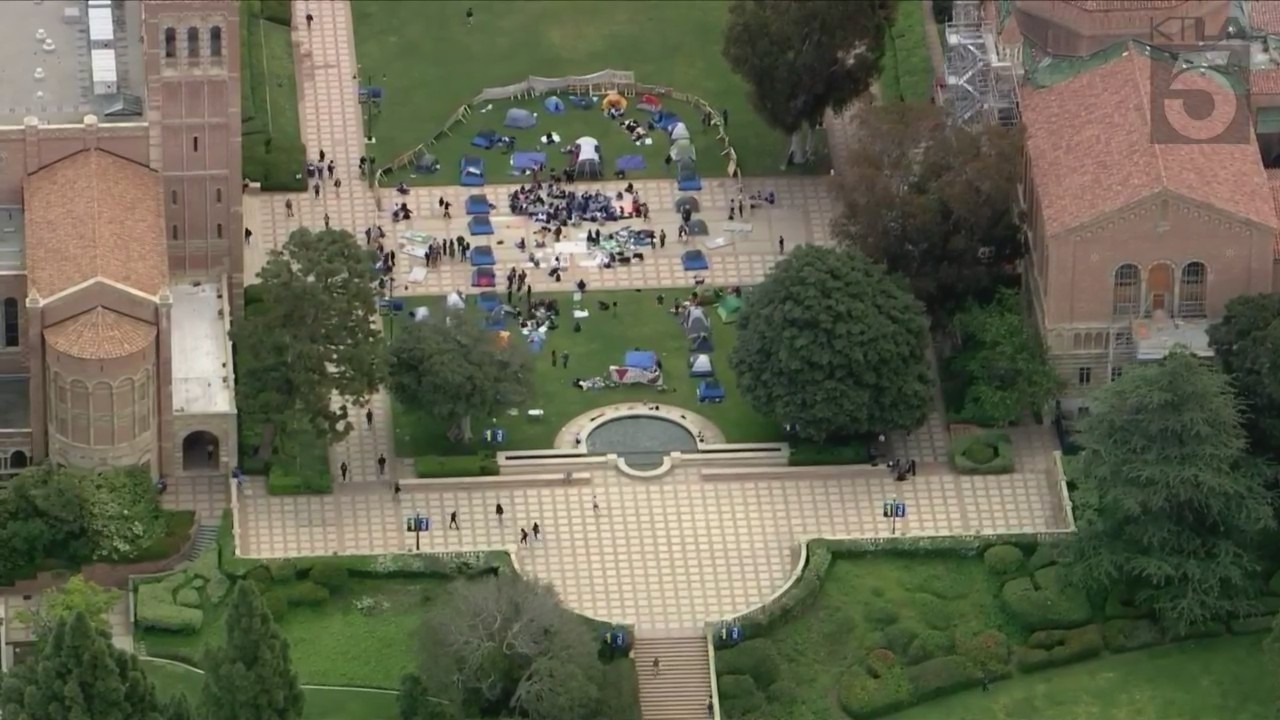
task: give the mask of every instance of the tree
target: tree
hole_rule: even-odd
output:
[[[83,613],[98,630],[109,631],[107,616],[122,596],[119,590],[99,586],[78,574],[71,577],[65,584],[45,590],[35,608],[18,610],[17,618],[31,628],[38,639],[46,639],[58,622],[77,613]]]
[[[408,673],[403,676],[398,697],[398,712],[400,720],[455,720],[459,717],[450,703],[431,697],[427,687],[418,674]]]
[[[495,577],[450,585],[441,605],[426,618],[423,666],[423,679],[433,691],[458,697],[468,714],[523,717],[533,720],[582,720],[595,717],[600,709],[601,671],[592,634],[585,624],[561,607],[554,590],[545,583],[526,580],[511,572]]]
[[[814,130],[827,110],[840,111],[868,91],[877,76],[885,47],[885,35],[894,17],[894,3],[887,0],[868,0],[864,2],[841,2],[814,0],[807,2],[774,2],[766,0],[737,0],[730,6],[721,52],[731,68],[748,84],[752,104],[771,127],[791,135],[789,162],[806,163],[812,152]]]
[[[1223,319],[1209,328],[1209,341],[1222,368],[1231,377],[1245,413],[1245,424],[1254,452],[1280,459],[1280,364],[1274,361],[1280,355],[1280,294],[1241,295],[1227,302]]]
[[[205,670],[202,704],[207,720],[299,720],[302,716],[305,698],[291,664],[289,646],[267,609],[254,583],[242,581],[236,585],[225,619],[225,640],[222,646],[208,649],[202,666]]]
[[[131,559],[165,533],[165,525],[157,493],[150,475],[140,467],[115,468],[93,473],[67,468],[58,468],[53,472],[73,474],[79,484],[86,514],[86,521],[94,542],[94,558],[103,560],[116,561]]]
[[[1025,412],[1043,409],[1056,395],[1061,381],[1049,363],[1046,349],[1039,335],[1027,324],[1018,293],[1002,289],[993,302],[984,306],[971,303],[955,320],[954,329],[959,341],[958,351],[950,360],[951,365],[963,373],[967,381],[962,414],[970,421],[989,426],[1005,426],[1018,421]]]
[[[4,717],[21,720],[161,720],[158,701],[153,686],[143,673],[136,657],[112,646],[108,635],[96,628],[86,614],[77,612],[56,622],[35,659],[18,665],[0,681],[0,712]]]
[[[258,276],[253,303],[247,303],[245,316],[232,327],[237,367],[237,401],[241,419],[256,435],[265,435],[265,428],[272,427],[277,438],[291,437],[297,431],[325,434],[333,442],[342,438],[353,428],[344,407],[333,408],[332,397],[341,397],[346,404],[364,404],[385,378],[385,360],[381,334],[373,322],[377,299],[375,289],[378,278],[373,252],[357,244],[346,230],[313,231],[302,227],[292,233],[281,251],[272,251]]]
[[[466,443],[472,440],[472,417],[491,417],[503,408],[517,406],[529,397],[533,388],[532,356],[522,342],[505,343],[468,315],[452,314],[447,317],[434,317],[422,322],[409,323],[397,332],[389,351],[390,388],[397,400],[408,406],[422,408],[452,425],[451,435]]]
[[[833,228],[838,242],[858,249],[910,281],[913,294],[924,302],[935,319],[948,317],[970,300],[987,301],[998,286],[1012,282],[1024,252],[1019,213],[1014,206],[1022,157],[1022,131],[992,125],[962,126],[948,123],[940,109],[930,105],[890,104],[867,109],[859,115],[859,139],[838,171],[843,209]]]
[[[795,249],[753,290],[739,317],[737,342],[729,356],[743,396],[761,413],[795,426],[802,437],[817,441],[849,438],[896,428],[914,428],[922,422],[933,393],[926,355],[927,325],[922,308],[897,281],[859,252],[809,246]]]
[[[171,696],[165,704],[163,708],[163,720],[195,720],[195,716],[185,693],[179,692]]]
[[[87,522],[89,513],[82,500],[79,476],[72,472],[59,471],[49,463],[26,469],[11,482],[7,495],[0,495],[0,585],[34,573],[39,560],[53,558],[72,564],[84,563],[92,558],[96,546]]]
[[[1227,379],[1211,365],[1183,352],[1175,352],[1161,361],[1131,366],[1120,379],[1095,391],[1090,415],[1081,422],[1080,443],[1086,448],[1081,457],[1076,504],[1079,532],[1072,548],[1073,575],[1088,588],[1126,588],[1140,605],[1153,607],[1163,622],[1185,627],[1251,612],[1260,569],[1253,548],[1261,532],[1274,525],[1266,484],[1270,469],[1246,455],[1246,441],[1237,405]]]

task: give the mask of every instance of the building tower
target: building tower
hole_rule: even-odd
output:
[[[241,145],[240,40],[238,3],[233,0],[142,0],[143,32],[147,86],[147,119],[150,129],[150,162],[163,178],[167,253],[172,281],[216,281],[225,275],[233,297],[232,307],[240,307],[244,283]]]

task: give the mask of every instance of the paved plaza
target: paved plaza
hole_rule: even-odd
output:
[[[639,632],[694,630],[707,620],[735,614],[763,602],[780,589],[794,568],[797,542],[814,537],[883,537],[892,530],[880,513],[882,502],[895,497],[908,503],[908,516],[895,530],[911,534],[962,534],[1063,529],[1067,522],[1051,461],[1054,436],[1043,426],[1014,431],[1018,472],[996,477],[957,477],[945,463],[948,440],[939,403],[922,429],[892,437],[895,453],[920,461],[919,477],[896,484],[883,468],[764,468],[725,473],[685,462],[658,479],[637,479],[601,465],[591,466],[589,483],[514,488],[510,480],[474,479],[475,490],[407,484],[398,501],[391,491],[395,476],[411,471],[411,462],[392,462],[387,477],[377,475],[377,455],[393,456],[389,401],[382,393],[372,399],[374,428],[364,427],[364,408],[355,409],[359,428],[330,452],[336,481],[338,462],[348,461],[352,479],[327,496],[271,497],[260,480],[247,482],[239,498],[240,552],[268,556],[402,552],[414,548],[415,537],[403,530],[405,515],[419,511],[431,516],[434,528],[420,537],[422,551],[511,550],[521,570],[552,582],[572,609],[604,619],[639,623]],[[364,227],[383,225],[392,244],[403,230],[442,236],[465,234],[464,188],[415,188],[407,200],[419,213],[409,224],[390,223],[390,196],[380,211],[372,190],[358,182],[357,160],[362,151],[353,35],[347,2],[296,1],[295,14],[314,14],[314,28],[295,27],[304,139],[310,153],[335,157],[344,185],[339,195],[329,184],[318,200],[307,194],[249,194],[244,213],[255,238],[246,253],[246,275],[254,275],[268,250],[280,246],[296,226],[323,227],[323,218],[362,237]],[[733,236],[731,246],[711,251],[707,282],[718,285],[758,283],[778,259],[777,235],[785,236],[789,248],[806,242],[827,243],[835,207],[832,177],[749,179],[745,192],[773,189],[780,203],[747,212],[750,229],[727,234],[728,208],[738,189],[727,180],[708,179],[699,197],[712,237]],[[560,288],[583,278],[593,288],[692,286],[693,274],[680,269],[672,181],[639,181],[636,188],[652,208],[650,227],[668,230],[667,247],[624,269],[571,266]],[[418,262],[401,253],[396,294],[437,294],[467,288],[470,267],[447,263],[415,285],[407,277]],[[523,262],[513,242],[531,234],[526,219],[505,215],[506,187],[487,187],[499,233],[492,239],[500,268]],[[851,115],[827,120],[834,152],[843,152],[855,140]],[[543,527],[542,539],[518,546],[520,528]],[[446,220],[437,209],[440,196],[454,203],[454,218]],[[609,181],[578,188],[617,192],[625,183]],[[458,511],[461,530],[446,528],[452,511]],[[507,512],[501,525],[492,512],[499,501]],[[291,197],[297,216],[286,217],[284,201]],[[379,156],[391,156],[407,148],[380,148]],[[209,488],[200,497],[209,503],[216,492]]]

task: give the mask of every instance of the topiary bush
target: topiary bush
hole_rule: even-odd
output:
[[[1146,648],[1164,643],[1164,638],[1160,629],[1153,621],[1145,619],[1112,619],[1103,624],[1103,635],[1105,644],[1108,650],[1118,653]]]
[[[300,581],[283,586],[279,590],[289,606],[317,606],[325,604],[330,598],[330,592],[324,587],[311,581]]]
[[[1004,544],[993,546],[987,549],[983,555],[984,565],[994,574],[1001,577],[1012,575],[1021,572],[1024,568],[1025,557],[1020,549],[1013,545]]]
[[[974,465],[987,465],[997,458],[998,452],[994,446],[983,443],[972,443],[962,453],[964,458]]]
[[[267,567],[269,570],[271,579],[276,582],[290,582],[298,578],[299,574],[299,567],[293,560],[286,559],[268,562]]]
[[[905,657],[907,665],[916,665],[940,657],[951,655],[954,650],[954,643],[952,637],[947,633],[934,630],[927,630],[919,635],[911,645]]]
[[[989,629],[975,632],[971,631],[958,631],[955,640],[955,653],[963,657],[992,678],[1009,676],[1012,671],[1010,660],[1010,647],[1008,639],[1002,632]]]
[[[949,631],[956,623],[955,611],[957,607],[954,602],[943,600],[929,594],[916,594],[911,599],[909,604],[913,607],[915,615],[921,618],[925,626],[930,629],[940,631]]]
[[[201,598],[198,590],[193,587],[188,587],[179,591],[176,596],[176,604],[188,608],[200,608],[202,604]]]
[[[870,652],[865,666],[851,668],[842,675],[838,689],[840,706],[852,718],[873,718],[902,709],[912,704],[911,685],[904,670],[892,653],[882,649]]]
[[[262,598],[265,606],[268,611],[278,623],[287,613],[289,606],[288,600],[285,594],[278,590],[271,590],[263,594]]]
[[[173,593],[165,587],[163,583],[154,583],[139,586],[136,612],[137,622],[140,627],[187,634],[193,634],[199,631],[203,623],[203,612],[197,609],[180,606],[174,603]]]
[[[1087,595],[1083,590],[1067,585],[1058,565],[1038,570],[1031,578],[1017,578],[1006,582],[1001,592],[1001,599],[1012,616],[1024,627],[1031,630],[1075,628],[1090,623],[1093,614]]]
[[[308,575],[307,580],[327,589],[331,594],[345,590],[350,584],[350,575],[347,569],[335,563],[322,562],[313,567]]]
[[[1035,551],[1027,561],[1028,569],[1033,572],[1057,564],[1060,553],[1058,549],[1054,544],[1049,543],[1045,543],[1038,546]]]
[[[209,602],[214,605],[219,604],[226,596],[231,586],[230,579],[220,574],[211,579],[206,589],[206,596]]]
[[[884,629],[889,627],[897,622],[900,616],[899,610],[888,604],[883,602],[875,602],[868,604],[864,612],[864,618],[869,625],[876,629]]]
[[[772,644],[767,639],[750,639],[731,649],[717,654],[716,661],[718,675],[744,675],[750,677],[758,689],[767,690],[779,679],[780,669]]]
[[[882,647],[896,656],[905,656],[920,633],[920,629],[910,623],[899,623],[886,628],[882,634]]]
[[[1027,672],[1064,665],[1095,657],[1103,652],[1105,646],[1101,629],[1097,624],[1071,630],[1052,630],[1035,632],[1030,636],[1026,647],[1017,648],[1014,652],[1014,661],[1019,671]]]
[[[1177,642],[1192,639],[1218,637],[1226,634],[1227,628],[1225,624],[1211,622],[1182,627],[1164,627],[1164,633],[1170,642]]]
[[[265,565],[261,565],[253,568],[245,574],[244,579],[255,583],[264,591],[269,588],[273,580],[272,574],[269,568]]]
[[[722,714],[730,718],[739,718],[755,712],[763,707],[765,703],[765,698],[750,677],[743,675],[727,675],[718,678],[717,684]]]
[[[952,440],[951,461],[954,468],[962,474],[1004,474],[1014,472],[1014,463],[1012,442],[1006,433],[991,431],[986,431],[956,437]]]
[[[933,659],[906,669],[906,675],[910,683],[915,701],[921,702],[949,694],[981,684],[983,677],[981,670],[964,658],[957,656],[947,656]]]

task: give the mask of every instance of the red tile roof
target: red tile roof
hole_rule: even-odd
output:
[[[44,330],[44,338],[49,345],[63,354],[82,359],[101,360],[125,357],[148,347],[157,335],[157,328],[150,324],[99,306],[86,312],[51,326]]]
[[[1280,34],[1280,3],[1273,0],[1253,0],[1245,4],[1248,8],[1248,17],[1250,26],[1267,34]]]
[[[1185,4],[1188,0],[1063,0],[1068,4],[1089,12],[1106,11],[1134,11],[1170,9]]]
[[[1280,94],[1280,68],[1250,69],[1249,91],[1256,95],[1275,95]]]
[[[1156,143],[1152,141],[1152,75],[1162,73],[1163,61],[1150,59],[1141,44],[1132,44],[1124,54],[1108,63],[1085,71],[1058,84],[1023,94],[1022,114],[1027,128],[1027,147],[1047,234],[1062,232],[1124,207],[1163,188],[1275,229],[1280,224],[1251,127],[1247,142],[1214,144],[1204,143]],[[1179,113],[1170,115],[1170,123],[1186,137],[1214,138],[1232,118],[1214,112],[1200,121]],[[1238,99],[1231,89],[1215,79],[1192,72],[1178,75],[1175,82],[1210,93],[1218,107],[1235,107]]]

